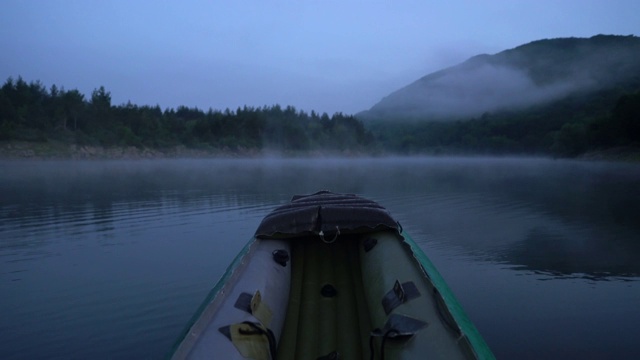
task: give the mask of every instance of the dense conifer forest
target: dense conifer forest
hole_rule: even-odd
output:
[[[376,154],[507,154],[576,157],[588,152],[622,149],[636,153],[640,147],[640,92],[628,92],[624,89],[571,96],[555,102],[513,112],[485,113],[481,117],[456,121],[411,121],[393,120],[379,121],[361,120],[352,115],[307,113],[290,106],[283,108],[279,105],[256,108],[246,106],[235,110],[204,110],[181,106],[176,109],[132,104],[112,105],[110,92],[103,87],[96,88],[88,98],[77,90],[66,90],[53,85],[49,89],[37,81],[28,83],[21,78],[9,78],[0,89],[0,142],[18,141],[37,144],[51,142],[78,146],[115,147],[130,147],[162,150],[180,146],[215,153],[257,154],[271,151],[295,155],[314,153],[371,155]]]
[[[624,152],[637,152],[640,144],[640,38],[635,36],[597,35],[590,38],[565,38],[537,40],[493,55],[478,55],[462,63],[427,75],[387,96],[369,110],[358,114],[358,118],[364,119],[384,148],[395,152],[412,153],[536,154],[569,157],[615,149]]]
[[[103,87],[96,88],[88,98],[77,90],[65,90],[53,85],[48,89],[38,81],[28,83],[21,78],[16,80],[9,78],[0,89],[0,140],[39,142],[55,141],[83,146],[120,147],[131,147],[163,149],[179,146],[203,150],[247,153],[273,150],[292,153],[320,151],[347,153],[370,151],[375,148],[373,136],[356,117],[339,113],[333,115],[302,112],[291,106],[283,108],[279,105],[256,108],[246,106],[235,110],[204,110],[181,106],[176,109],[162,109],[158,106],[139,106],[129,102],[121,105],[112,105],[110,92]]]
[[[584,96],[569,97],[553,103],[518,111],[507,111],[495,113],[486,113],[479,117],[454,121],[403,120],[393,123],[386,121],[371,121],[368,128],[374,133],[379,144],[389,151],[406,154],[434,153],[439,154],[521,154],[563,157],[576,157],[589,152],[600,152],[612,149],[618,149],[623,152],[638,152],[640,148],[640,92],[627,93],[618,91],[606,91]]]

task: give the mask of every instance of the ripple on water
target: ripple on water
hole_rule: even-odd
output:
[[[589,343],[620,358],[638,358],[634,327],[637,321],[639,259],[638,230],[633,214],[638,214],[638,170],[625,167],[544,160],[439,158],[435,159],[388,159],[311,161],[307,159],[262,161],[108,162],[29,164],[27,169],[0,173],[0,187],[11,192],[1,194],[0,225],[0,358],[158,358],[165,355],[189,318],[270,209],[289,200],[294,193],[310,193],[322,189],[362,194],[386,207],[437,266],[471,318],[500,358],[552,358],[560,341],[565,349],[580,349]]]

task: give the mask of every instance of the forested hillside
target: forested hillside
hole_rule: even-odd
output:
[[[383,121],[367,123],[368,128],[374,133],[379,144],[388,151],[405,154],[435,153],[440,154],[515,154],[548,155],[563,157],[574,157],[588,152],[601,151],[614,148],[625,148],[634,152],[640,150],[640,92],[629,93],[610,91],[583,96],[574,96],[549,104],[520,111],[488,113],[473,119],[446,122],[440,121],[408,121],[396,123]]]
[[[480,116],[484,113],[525,110],[532,106],[542,105],[572,96],[581,96],[600,91],[621,88],[637,92],[640,81],[640,38],[633,36],[598,35],[590,38],[563,38],[534,41],[493,55],[477,55],[460,64],[427,75],[387,96],[367,111],[358,115],[362,118],[373,119],[448,121],[468,119]]]
[[[89,99],[77,90],[64,90],[52,85],[49,90],[39,82],[27,82],[18,77],[17,81],[9,78],[0,89],[0,140],[14,140],[34,142],[56,141],[70,144],[108,147],[119,146],[129,146],[159,149],[178,146],[206,150],[219,150],[245,152],[257,152],[271,150],[295,153],[316,151],[331,152],[360,152],[371,150],[373,146],[373,137],[360,121],[352,116],[337,113],[332,116],[312,112],[308,114],[291,106],[283,108],[278,105],[260,108],[246,107],[222,111],[183,107],[163,110],[158,106],[140,106],[133,104],[112,105],[110,93],[103,87],[95,89]]]
[[[600,36],[587,39],[568,38],[536,41],[498,54],[477,56],[459,65],[426,76],[412,84],[388,96],[369,110],[358,115],[374,133],[381,146],[390,151],[405,153],[442,153],[533,154],[572,157],[588,152],[619,148],[640,148],[640,38],[633,36]]]

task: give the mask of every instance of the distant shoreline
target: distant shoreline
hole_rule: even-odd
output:
[[[255,149],[241,148],[234,149],[228,148],[217,149],[213,148],[209,149],[188,148],[182,145],[161,149],[157,149],[145,147],[121,146],[105,147],[101,146],[69,144],[56,141],[38,142],[16,141],[0,141],[0,160],[141,160],[164,159],[216,159],[235,158],[239,159],[269,157],[289,157],[293,158],[334,156],[339,157],[363,157],[378,156],[382,154],[374,153],[355,152],[351,150],[339,151],[309,151],[301,152],[272,150],[268,149],[261,151]]]
[[[127,147],[107,147],[88,145],[69,144],[56,141],[38,142],[16,141],[0,141],[0,160],[142,160],[165,159],[201,159],[234,158],[289,157],[293,158],[310,157],[348,157],[346,158],[396,156],[400,157],[429,156],[445,157],[450,156],[523,156],[523,154],[502,154],[498,155],[484,154],[438,153],[408,154],[401,154],[380,152],[372,153],[347,151],[339,152],[324,152],[320,151],[298,152],[286,152],[266,150],[262,151],[241,148],[237,149],[224,148],[220,149],[204,149],[188,148],[182,145],[163,149],[156,149],[144,147],[140,148],[131,146]],[[619,147],[615,148],[587,152],[576,157],[567,159],[593,161],[640,162],[640,148],[630,147]],[[553,156],[543,156],[553,160]]]
[[[634,147],[616,147],[614,148],[606,149],[595,151],[590,151],[584,154],[578,156],[577,159],[583,160],[598,161],[613,161],[632,162],[636,162],[640,163],[640,148]]]
[[[192,149],[180,146],[163,149],[155,149],[144,147],[140,148],[131,146],[125,147],[107,147],[87,145],[68,144],[54,141],[40,142],[12,141],[1,141],[0,146],[0,159],[26,160],[31,159],[35,160],[44,159],[88,160],[127,159],[133,160],[140,159],[185,158],[252,157],[259,155],[257,152],[245,149],[233,150],[228,149],[216,150]]]

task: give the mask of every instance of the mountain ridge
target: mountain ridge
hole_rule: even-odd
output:
[[[429,120],[434,121],[461,120],[480,116],[488,112],[513,111],[548,103],[578,94],[604,90],[614,87],[628,87],[631,91],[640,88],[640,47],[640,38],[633,35],[597,35],[589,38],[567,38],[541,39],[493,54],[478,54],[459,64],[430,73],[386,96],[368,110],[356,114],[360,119]]]

